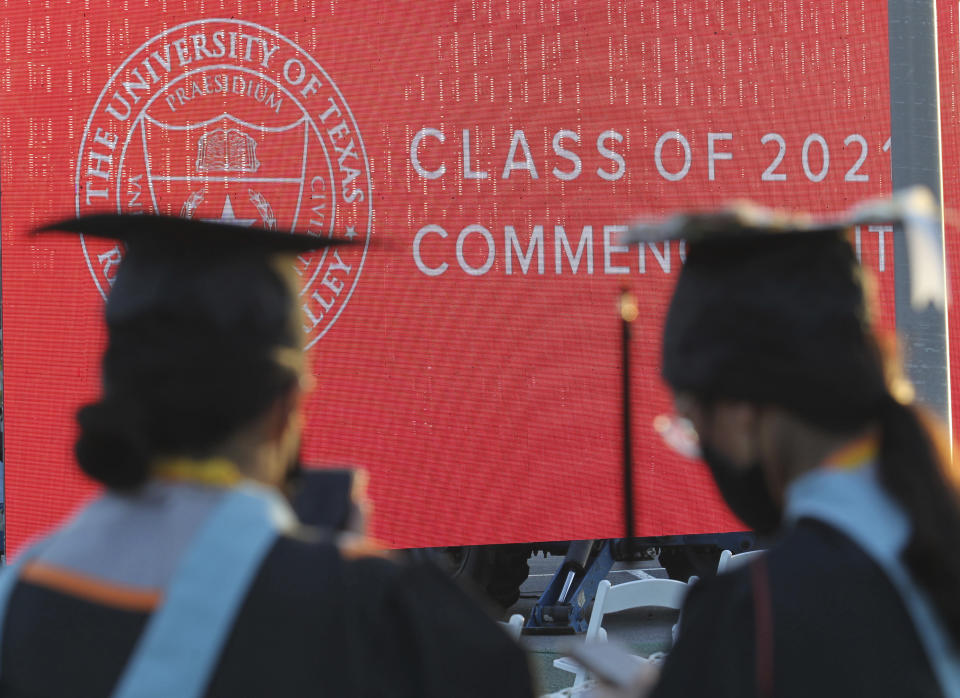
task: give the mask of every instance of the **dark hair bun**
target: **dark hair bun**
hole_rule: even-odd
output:
[[[75,454],[81,468],[87,475],[110,488],[120,490],[133,490],[148,480],[149,470],[150,450],[135,417],[136,409],[129,405],[119,405],[109,399],[80,408],[76,417],[81,431],[75,447]]]

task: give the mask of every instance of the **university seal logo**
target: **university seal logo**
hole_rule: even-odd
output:
[[[357,125],[341,92],[320,65],[294,42],[265,27],[239,20],[209,19],[180,24],[150,39],[120,65],[100,95],[86,125],[76,169],[76,214],[104,211],[162,213],[325,236],[337,235],[364,240],[364,244],[297,257],[295,270],[302,281],[301,296],[307,347],[321,338],[340,315],[356,286],[365,258],[372,222],[372,201],[368,161]],[[120,246],[88,237],[81,240],[87,264],[99,291],[106,298],[124,249]]]

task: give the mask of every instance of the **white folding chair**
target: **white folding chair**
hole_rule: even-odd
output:
[[[658,607],[680,610],[688,585],[680,581],[667,579],[642,579],[613,586],[608,580],[603,580],[599,585],[585,636],[584,642],[606,641],[607,635],[602,626],[602,620],[605,615],[635,608]],[[555,659],[553,663],[555,668],[575,674],[574,688],[579,687],[586,679],[587,672],[579,664],[569,657]]]
[[[681,612],[678,616],[677,622],[671,627],[671,635],[672,643],[676,644],[678,636],[680,622],[682,618],[682,609]],[[688,588],[692,586],[699,581],[700,577],[697,575],[693,575],[689,577],[687,584]]]
[[[520,640],[525,619],[522,614],[512,614],[507,622],[498,622],[510,636],[512,638],[516,641]]]
[[[766,550],[753,550],[735,554],[730,551],[725,549],[721,554],[716,573],[720,574],[733,571],[742,567],[758,557],[764,554]]]

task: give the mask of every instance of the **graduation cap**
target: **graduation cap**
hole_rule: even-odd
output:
[[[913,307],[944,306],[945,284],[938,209],[929,190],[915,187],[885,199],[863,202],[838,218],[822,219],[738,203],[716,212],[678,214],[660,223],[639,223],[630,227],[626,237],[630,242],[649,242],[681,238],[688,242],[687,258],[671,301],[664,327],[662,373],[673,389],[703,396],[778,404],[815,424],[839,430],[855,427],[871,418],[890,391],[864,293],[863,274],[846,233],[854,226],[888,222],[902,227],[908,242]]]
[[[287,233],[255,227],[247,227],[218,222],[163,215],[129,214],[94,214],[43,225],[36,232],[58,231],[117,240],[126,244],[126,252],[116,274],[107,305],[107,321],[109,325],[142,315],[168,312],[183,315],[204,307],[215,317],[231,319],[231,308],[238,305],[234,301],[259,279],[265,282],[264,274],[278,254],[296,254],[334,246],[357,244],[349,240],[298,233]]]
[[[769,236],[826,236],[845,232],[856,226],[892,224],[901,226],[907,242],[911,293],[911,303],[916,310],[923,310],[931,304],[942,311],[946,302],[946,286],[942,244],[940,211],[930,190],[921,185],[897,191],[892,197],[867,200],[857,204],[841,216],[826,218],[758,206],[748,201],[738,201],[718,211],[698,212],[681,212],[661,221],[637,221],[630,226],[620,242],[629,243],[659,242],[681,239],[692,245],[702,242],[731,245],[769,244]]]
[[[281,257],[354,242],[340,239],[162,215],[96,214],[43,225],[37,232],[59,231],[112,239],[125,243],[126,249],[113,280],[105,311],[109,342],[103,365],[104,384],[108,393],[148,384],[162,390],[176,378],[188,383],[219,377],[223,384],[235,379],[230,376],[242,376],[252,388],[257,381],[271,382],[273,371],[302,371],[303,327],[296,300],[299,289],[293,263]]]

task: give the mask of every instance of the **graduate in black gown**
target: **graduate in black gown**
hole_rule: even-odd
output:
[[[78,413],[77,459],[84,472],[105,486],[105,491],[53,535],[24,554],[0,576],[0,696],[393,696],[424,697],[533,695],[526,660],[522,650],[458,588],[432,568],[396,563],[362,536],[307,527],[299,523],[280,493],[298,460],[301,398],[308,385],[292,255],[332,243],[324,239],[145,216],[90,218],[58,225],[59,229],[118,238],[128,245],[106,308],[108,346],[103,359],[103,397]]]
[[[864,293],[864,278],[844,227],[756,226],[765,216],[692,217],[679,237],[688,237],[688,253],[665,321],[662,374],[674,393],[676,411],[694,427],[702,456],[729,508],[756,532],[780,535],[771,550],[744,568],[694,583],[684,605],[677,640],[650,695],[660,698],[783,696],[960,696],[960,511],[956,472],[932,417],[912,403],[912,389],[873,326]]]

